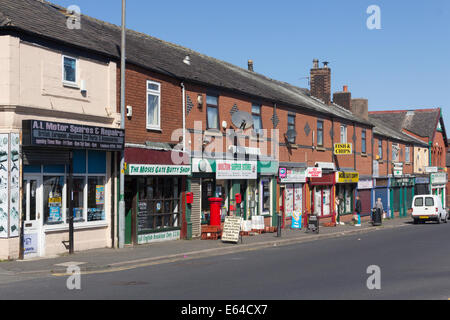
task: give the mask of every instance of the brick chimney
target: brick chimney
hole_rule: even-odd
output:
[[[313,67],[310,72],[311,95],[323,101],[330,106],[331,102],[331,70],[328,66],[328,62],[323,62],[324,66],[323,68],[319,68],[319,62],[316,58],[313,62]]]
[[[333,94],[333,102],[336,104],[341,106],[350,111],[351,111],[352,98],[351,97],[351,92],[348,92],[348,86],[344,86],[343,91],[341,92],[337,92]]]
[[[351,102],[351,109],[352,113],[363,118],[367,120],[369,119],[368,112],[368,101],[367,99],[359,98],[357,99],[352,99]]]

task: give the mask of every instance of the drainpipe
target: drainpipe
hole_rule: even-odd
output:
[[[186,92],[184,82],[181,82],[182,94],[182,110],[183,116],[182,114],[183,128],[183,153],[187,152],[186,151],[186,132],[185,134],[186,126]]]

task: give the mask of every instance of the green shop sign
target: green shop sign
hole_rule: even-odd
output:
[[[402,178],[398,179],[393,179],[391,182],[391,187],[401,187],[410,186],[414,186],[414,178]]]
[[[128,164],[127,167],[127,175],[134,175],[138,176],[143,175],[165,175],[169,176],[180,175],[191,175],[191,166],[162,165],[142,165]]]

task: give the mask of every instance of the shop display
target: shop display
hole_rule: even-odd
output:
[[[20,221],[19,214],[19,198],[20,188],[19,184],[20,176],[19,152],[20,144],[20,138],[18,133],[10,133],[10,154],[11,152],[10,161],[10,213],[10,237],[19,237],[19,225]]]

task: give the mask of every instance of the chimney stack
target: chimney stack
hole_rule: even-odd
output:
[[[331,103],[331,70],[328,66],[328,62],[323,62],[324,66],[323,68],[319,68],[319,59],[314,59],[313,63],[313,67],[310,72],[311,91],[311,95],[322,100],[325,104],[330,105]]]
[[[343,107],[348,110],[351,111],[352,105],[352,101],[351,94],[352,93],[348,92],[348,87],[349,86],[345,85],[342,92],[337,92],[333,94],[333,102],[338,105]]]
[[[254,71],[253,60],[248,60],[248,70],[252,72]]]
[[[351,109],[352,113],[366,120],[369,120],[368,109],[368,101],[367,99],[359,98],[357,99],[352,99],[351,102]]]

